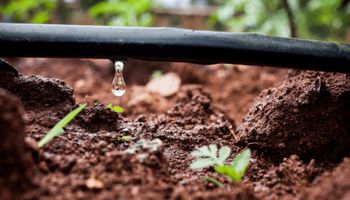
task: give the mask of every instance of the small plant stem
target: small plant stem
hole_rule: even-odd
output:
[[[205,180],[211,183],[212,183],[218,187],[223,187],[224,185],[224,184],[214,178],[207,176],[203,176],[201,177],[204,181]]]

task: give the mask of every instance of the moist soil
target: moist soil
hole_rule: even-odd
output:
[[[0,146],[0,199],[185,199],[238,199],[242,200],[257,199],[318,199],[350,199],[350,136],[350,74],[345,74],[278,69],[260,66],[220,65],[207,66],[178,63],[127,62],[124,73],[128,89],[123,97],[117,98],[111,94],[111,84],[114,74],[112,64],[106,60],[38,59],[6,59],[17,71],[8,64],[0,61],[0,125],[2,142]],[[253,152],[248,170],[241,183],[232,183],[212,169],[193,171],[188,168],[194,158],[189,154],[198,147],[209,144],[230,145],[234,156],[248,146]],[[175,73],[181,78],[181,86],[175,94],[166,97],[148,91],[146,84],[155,70]],[[64,130],[64,134],[54,139],[43,148],[39,149],[36,144],[55,124],[80,103],[89,104]],[[202,176],[210,176],[224,183],[223,188],[203,180]],[[110,103],[124,107],[124,113],[117,113],[105,107]],[[124,136],[131,136],[130,141],[120,140]]]

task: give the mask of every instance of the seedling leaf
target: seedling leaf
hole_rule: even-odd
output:
[[[120,106],[113,106],[111,109],[115,112],[120,113],[124,112],[124,109]]]
[[[195,170],[197,169],[201,169],[206,167],[215,165],[216,163],[214,162],[216,161],[211,158],[201,158],[196,160],[191,163],[190,168]]]
[[[240,153],[234,160],[231,165],[219,165],[215,166],[215,170],[217,173],[225,175],[229,177],[232,181],[237,182],[241,181],[242,178],[249,164],[251,153],[250,149],[246,149],[246,150]]]
[[[115,105],[117,106],[113,106],[113,104],[109,103],[111,104],[109,104],[105,107],[108,108],[114,111],[115,112],[120,113],[124,112],[124,109],[120,106]]]
[[[69,113],[52,128],[39,142],[38,145],[39,148],[41,148],[53,139],[53,138],[58,136],[64,133],[64,132],[63,128],[73,120],[87,105],[88,104],[83,104]]]
[[[223,146],[219,151],[219,161],[220,163],[224,163],[226,159],[230,156],[231,152],[231,148],[227,146]]]
[[[239,178],[237,176],[237,175],[232,167],[228,165],[225,165],[221,166],[217,165],[216,167],[215,165],[215,171],[220,174],[225,175],[231,178],[231,180],[235,181],[239,181],[235,179]]]
[[[215,144],[211,144],[210,146],[209,144],[210,156],[210,157],[215,158],[217,158],[217,154],[218,150],[216,145]]]
[[[193,151],[191,154],[192,156],[197,157],[205,157],[209,155],[210,155],[210,151],[208,147],[209,146],[204,146],[200,147],[197,151]]]
[[[238,175],[240,181],[245,172],[249,164],[249,163],[251,156],[251,151],[250,149],[246,149],[237,156],[232,163],[232,165],[231,165],[234,170]]]
[[[192,152],[191,155],[197,158],[190,166],[191,169],[200,169],[212,166],[219,165],[223,165],[225,161],[229,156],[231,152],[231,149],[227,146],[221,147],[221,148],[218,153],[218,147],[214,144],[212,144],[208,146],[203,146]]]

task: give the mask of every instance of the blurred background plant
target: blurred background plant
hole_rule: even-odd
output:
[[[273,36],[292,37],[338,41],[346,41],[346,37],[350,38],[349,30],[350,24],[350,0],[101,0],[0,0],[0,19],[4,22],[56,23],[91,24],[127,26],[175,26],[187,28],[247,32],[254,32]]]
[[[2,17],[4,21],[26,22],[37,23],[44,23],[48,21],[52,12],[56,9],[56,0],[12,0],[14,1],[8,0],[10,1],[2,1],[0,5],[0,12]]]
[[[347,30],[350,25],[350,7],[347,0],[272,0],[222,0],[218,8],[212,16],[209,21],[210,26],[220,30],[239,31],[244,31],[255,32],[274,36],[310,38],[314,39],[335,40],[344,40],[345,35]]]
[[[152,0],[73,0],[0,0],[0,14],[2,21],[9,22],[19,22],[42,23],[77,23],[75,22],[86,24],[114,25],[123,26],[151,26],[153,23],[153,18],[151,11],[155,4]]]
[[[153,0],[108,0],[99,2],[92,6],[89,10],[90,15],[95,19],[98,24],[114,25],[123,26],[151,26],[153,23],[153,18],[150,12],[154,5]]]

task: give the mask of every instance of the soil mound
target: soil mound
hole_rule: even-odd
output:
[[[75,101],[74,102],[73,92],[72,88],[65,84],[64,82],[57,79],[51,79],[38,76],[27,76],[21,75],[15,76],[14,74],[5,72],[0,74],[0,87],[1,87],[9,91],[19,97],[23,103],[27,106],[52,106],[63,102],[68,104],[73,105]]]
[[[117,121],[121,121],[123,120],[121,116],[117,113],[108,108],[104,105],[99,103],[95,103],[95,105],[91,107],[86,108],[78,117],[77,115],[77,121],[79,125],[81,127],[86,129],[91,132],[96,132],[101,129],[110,131],[117,130],[119,126]]]
[[[239,142],[244,145],[249,145],[257,149],[262,152],[267,156],[271,156],[280,160],[293,154],[299,155],[302,160],[307,160],[314,158],[317,160],[326,159],[337,161],[350,153],[350,77],[346,74],[315,72],[303,72],[289,78],[279,87],[263,91],[259,98],[244,119],[242,123],[238,128]]]
[[[183,86],[178,95],[176,103],[172,108],[170,108],[166,114],[155,117],[154,121],[158,128],[155,136],[160,138],[165,141],[173,140],[177,140],[178,143],[191,148],[196,145],[205,145],[213,143],[220,144],[234,141],[234,131],[233,133],[234,124],[233,120],[229,119],[223,112],[213,106],[210,95],[208,93],[204,92],[202,87],[194,85]]]
[[[28,122],[31,124],[37,123],[47,127],[51,127],[68,112],[72,109],[75,103],[73,93],[73,89],[64,82],[57,79],[51,79],[38,76],[26,76],[18,73],[16,74],[9,70],[2,70],[0,73],[0,87],[9,91],[20,99],[27,112]]]
[[[17,199],[22,194],[20,193],[30,182],[30,169],[33,164],[31,160],[30,155],[26,153],[26,146],[24,142],[25,134],[25,122],[23,118],[24,111],[17,97],[0,88],[0,136],[1,140],[0,151],[1,158],[0,163],[1,168],[0,173],[0,195],[2,199]]]

